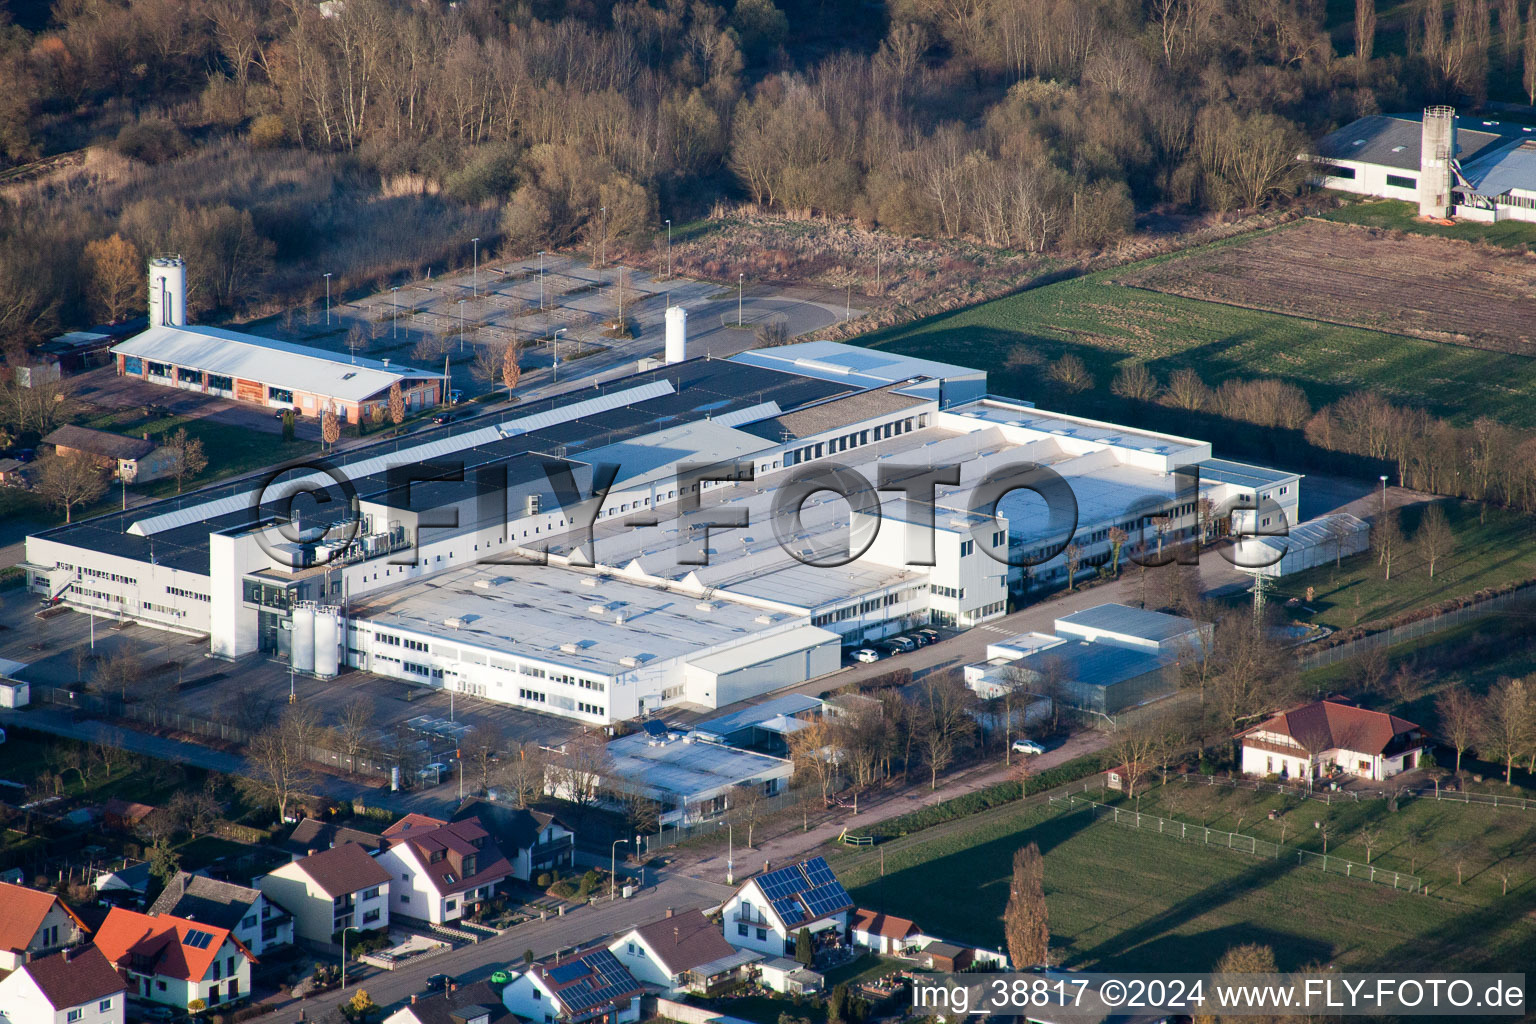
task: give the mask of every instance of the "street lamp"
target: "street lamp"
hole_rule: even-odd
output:
[[[465,323],[464,316],[464,301],[462,298],[458,300],[458,307],[460,323],[459,342],[459,351],[463,353]]]
[[[392,286],[391,290],[392,294],[393,309],[392,324],[392,339],[398,339],[398,313],[399,309],[398,298],[398,294],[399,286]]]
[[[544,275],[545,271],[544,264],[545,251],[539,251],[540,262],[539,275],[540,299],[540,310],[545,310],[545,294]]]
[[[600,252],[599,263],[601,265],[606,263],[606,206],[600,207],[601,233]]]
[[[669,281],[672,276],[672,219],[666,219],[668,241],[667,246],[667,277]]]
[[[1386,510],[1386,495],[1388,476],[1384,474],[1379,477],[1381,484],[1381,506],[1383,515]]]
[[[552,374],[552,382],[558,382],[558,339],[560,334],[566,332],[568,328],[560,328],[555,330],[553,335],[554,355]]]
[[[738,327],[742,326],[742,298],[744,283],[744,273],[739,273],[738,278]]]
[[[346,952],[346,938],[348,932],[356,932],[361,933],[363,930],[357,927],[348,925],[344,927],[341,932],[341,992],[345,992],[347,982],[346,979],[347,963]]]
[[[330,326],[330,281],[332,274],[328,272],[323,275],[325,280],[326,296],[326,325]]]
[[[616,886],[616,849],[618,844],[627,844],[632,841],[624,837],[613,842],[611,850],[610,889],[610,899],[614,898],[616,894],[615,890]]]
[[[478,297],[478,246],[479,238],[476,237],[471,240],[474,248],[472,279],[472,296]]]
[[[728,849],[727,872],[727,885],[734,885],[733,868],[734,851],[733,830],[733,823],[728,822]]]

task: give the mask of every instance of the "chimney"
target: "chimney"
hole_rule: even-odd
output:
[[[318,849],[314,848],[309,848],[307,852],[307,856],[315,856],[319,851]]]
[[[670,906],[666,908],[665,917],[668,918],[673,918],[675,911],[673,907]]]
[[[674,926],[673,930],[674,936],[674,945],[680,944],[680,930],[678,926]]]
[[[415,1005],[418,1000],[418,993],[412,993],[410,997],[410,1004]]]
[[[451,980],[448,985],[448,992],[455,992],[457,989],[457,983]]]

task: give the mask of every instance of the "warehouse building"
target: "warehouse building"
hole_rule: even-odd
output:
[[[1430,107],[1421,114],[1369,115],[1319,139],[1301,159],[1309,165],[1309,181],[1319,186],[1362,195],[1401,200],[1417,204],[1421,217],[1458,218],[1482,222],[1509,220],[1536,221],[1536,128],[1527,125],[1457,116],[1451,107]]]
[[[802,355],[793,344],[728,360],[687,359],[505,411],[332,455],[333,471],[294,470],[268,488],[243,480],[46,531],[28,538],[26,568],[33,591],[83,609],[206,637],[212,656],[288,658],[296,671],[328,677],[350,668],[601,725],[678,707],[714,709],[837,669],[842,652],[932,622],[968,628],[1004,615],[1009,601],[1067,578],[1066,540],[1078,545],[1084,574],[1110,560],[1116,525],[1149,552],[1212,527],[1212,508],[1222,523],[1294,522],[1299,476],[1213,459],[1209,443],[1038,410],[1025,401],[971,396],[978,371],[880,353],[880,365],[840,376],[825,365],[859,365],[860,349],[817,342]],[[1027,463],[1049,467],[1065,486],[1076,527],[1064,527],[1033,492],[1018,489],[989,501],[978,485]],[[821,489],[793,508],[786,483],[817,462],[843,473],[848,499]],[[957,474],[909,502],[901,483],[933,466]]]

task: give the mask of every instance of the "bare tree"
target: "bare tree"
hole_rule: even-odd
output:
[[[509,789],[517,806],[525,807],[543,794],[546,782],[546,759],[543,749],[535,743],[524,743],[509,752],[501,776],[505,786]]]
[[[72,522],[72,509],[90,504],[102,497],[107,487],[106,475],[88,458],[64,456],[54,452],[38,460],[35,489],[47,502],[65,513],[66,523]]]
[[[110,323],[115,323],[124,318],[140,301],[143,289],[144,267],[137,248],[120,234],[114,233],[107,238],[89,242],[84,246],[83,258],[88,279],[88,294],[94,308]]]
[[[974,696],[959,679],[940,673],[933,673],[925,679],[914,709],[919,743],[931,774],[930,789],[936,789],[938,775],[952,764],[962,744],[971,736],[975,723],[968,711]]]
[[[815,778],[824,805],[830,792],[840,758],[836,730],[832,722],[824,716],[809,721],[805,727],[789,735],[788,743],[790,756],[796,772]]]
[[[1439,503],[1432,503],[1424,512],[1415,535],[1415,541],[1426,562],[1429,578],[1434,579],[1437,564],[1453,552],[1455,543],[1455,535],[1446,516]]]
[[[487,385],[493,385],[501,381],[502,373],[502,364],[503,354],[492,348],[479,346],[470,368],[471,377],[478,382]]]
[[[1121,369],[1112,382],[1110,391],[1120,397],[1137,401],[1153,401],[1160,389],[1157,381],[1144,363],[1136,362],[1127,365]]]
[[[1210,400],[1210,391],[1196,371],[1190,368],[1182,368],[1171,374],[1167,387],[1168,399],[1175,407],[1189,411],[1198,411],[1204,408]]]
[[[348,770],[355,771],[357,759],[369,751],[375,742],[377,733],[373,723],[373,707],[371,702],[363,697],[355,697],[344,704],[339,712],[334,729],[334,742],[339,753],[346,757]]]
[[[1390,582],[1393,558],[1400,553],[1404,543],[1396,509],[1389,509],[1378,515],[1372,529],[1372,543],[1384,572],[1384,582]]]
[[[195,477],[207,467],[208,463],[202,440],[190,436],[185,427],[181,427],[164,439],[163,445],[169,456],[167,465],[171,473],[176,478],[178,494],[182,491],[185,478],[190,476]]]
[[[488,793],[497,775],[500,763],[498,755],[505,742],[505,738],[501,731],[488,723],[481,722],[462,738],[459,745],[461,762],[471,773],[477,792]]]
[[[290,803],[310,786],[312,777],[304,762],[303,750],[290,729],[278,728],[259,732],[246,749],[248,773],[241,777],[241,785],[256,800],[276,809],[279,821],[285,820]]]
[[[1532,739],[1532,698],[1524,679],[1503,679],[1493,687],[1485,700],[1479,749],[1505,765],[1506,785],[1512,785],[1512,765],[1525,754],[1527,745]]]
[[[729,802],[734,822],[743,825],[747,831],[747,844],[749,848],[753,845],[755,828],[760,816],[764,794],[761,785],[749,783],[734,786],[729,792]]]
[[[502,355],[501,370],[502,382],[507,389],[509,399],[519,383],[521,374],[520,360],[521,356],[521,343],[514,337],[507,345]]]
[[[1373,52],[1377,18],[1375,0],[1355,0],[1355,49],[1356,57],[1362,65],[1370,61]]]
[[[405,416],[405,404],[400,381],[395,381],[391,386],[388,393],[388,413],[391,423],[398,428]]]
[[[1076,576],[1081,566],[1083,550],[1075,543],[1069,543],[1064,550],[1068,593],[1074,589]]]
[[[609,758],[602,735],[592,732],[583,732],[565,744],[563,756],[553,764],[552,769],[562,796],[580,806],[588,806],[596,800],[600,783],[609,770]]]
[[[1369,825],[1361,828],[1358,834],[1358,840],[1365,849],[1367,866],[1371,863],[1374,849],[1381,844],[1385,834],[1381,827],[1374,825]]]
[[[321,434],[323,442],[329,447],[333,447],[340,438],[340,424],[338,415],[334,408],[328,403],[321,416]]]
[[[1067,353],[1049,366],[1046,375],[1048,379],[1070,393],[1078,393],[1089,390],[1094,386],[1094,381],[1086,366],[1076,354]]]
[[[1161,739],[1155,730],[1144,728],[1127,728],[1118,733],[1110,748],[1112,758],[1121,764],[1125,796],[1139,800],[1139,784],[1155,766]]]

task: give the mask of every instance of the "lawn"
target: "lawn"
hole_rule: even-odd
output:
[[[1464,424],[1485,413],[1515,425],[1536,426],[1536,359],[1464,347],[1126,287],[1113,282],[1123,267],[1041,287],[954,312],[873,332],[856,340],[866,346],[987,369],[992,391],[1038,401],[1047,406],[1116,420],[1146,409],[1112,396],[1108,385],[1121,365],[1142,361],[1163,382],[1176,369],[1193,367],[1211,387],[1227,379],[1278,376],[1302,388],[1316,407],[1365,388],[1402,402],[1425,405],[1434,413]],[[1095,388],[1076,396],[1050,390],[1045,381],[1044,365],[1068,353],[1077,354],[1095,378]],[[1154,416],[1177,425],[1181,414],[1163,409]],[[1035,364],[1007,363],[1015,349]]]
[[[1462,221],[1450,227],[1419,221],[1416,205],[1395,200],[1356,201],[1321,216],[1326,220],[1470,241],[1482,241],[1503,247],[1536,246],[1536,223],[1508,220],[1492,224]]]
[[[189,436],[202,441],[209,465],[201,475],[184,483],[186,487],[199,486],[225,477],[247,473],[291,459],[313,454],[319,447],[313,442],[298,440],[286,443],[279,433],[262,431],[202,418],[174,416],[145,417],[134,411],[124,410],[89,418],[83,425],[137,437],[147,433],[152,440],[162,442],[179,428],[185,428]],[[175,480],[162,480],[146,486],[134,488],[135,492],[159,497],[176,492]]]
[[[1488,899],[1486,885],[1463,887],[1450,899],[1394,892],[1391,888],[1220,849],[1211,849],[1102,821],[1095,823],[1088,814],[1014,805],[884,845],[885,877],[880,877],[880,851],[831,851],[829,859],[859,905],[911,917],[927,932],[993,948],[1004,944],[1001,921],[1012,853],[1026,842],[1037,842],[1045,855],[1045,877],[1054,958],[1068,967],[1114,970],[1205,970],[1231,945],[1252,941],[1272,946],[1284,970],[1319,961],[1356,969],[1493,968],[1519,962],[1536,938],[1536,886],[1527,878],[1503,898]],[[1333,814],[1340,838],[1351,828],[1356,806],[1310,804],[1294,813],[1305,820]],[[1463,838],[1491,820],[1495,812],[1454,806],[1477,815],[1452,833]],[[1429,814],[1445,814],[1447,805],[1425,805]],[[1535,816],[1517,819],[1523,829],[1536,826]]]
[[[1425,559],[1410,544],[1428,505],[1408,506],[1401,510],[1400,521],[1411,547],[1393,560],[1391,580],[1386,580],[1376,554],[1370,551],[1345,559],[1337,569],[1332,563],[1275,580],[1275,593],[1281,601],[1296,596],[1311,613],[1299,615],[1308,621],[1338,628],[1369,624],[1438,601],[1465,596],[1485,588],[1536,578],[1536,548],[1531,542],[1536,518],[1490,506],[1481,518],[1478,504],[1447,499],[1439,502],[1457,538],[1452,552],[1437,563],[1435,576],[1431,580]]]

